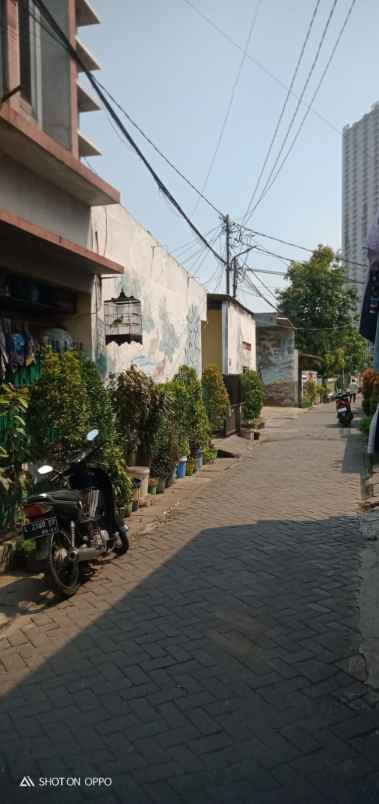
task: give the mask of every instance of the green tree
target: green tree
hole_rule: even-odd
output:
[[[296,338],[296,347],[302,351],[320,356],[324,361],[321,371],[324,377],[335,371],[339,372],[343,370],[355,372],[367,365],[367,344],[357,331],[356,324],[356,312],[357,296],[356,291],[347,285],[344,271],[331,247],[320,245],[313,253],[310,259],[304,262],[293,262],[289,269],[288,276],[290,283],[286,289],[278,293],[279,308],[281,313],[290,319],[297,329]]]

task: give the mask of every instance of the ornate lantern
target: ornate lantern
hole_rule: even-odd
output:
[[[127,297],[123,290],[117,299],[112,299],[104,302],[105,344],[114,342],[120,345],[124,343],[137,342],[142,344],[142,308],[141,301],[132,296]]]

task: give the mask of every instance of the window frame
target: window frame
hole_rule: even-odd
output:
[[[30,0],[18,0],[18,22],[19,30],[18,34],[19,44],[20,84],[21,88],[21,97],[32,106],[32,66],[31,33]]]

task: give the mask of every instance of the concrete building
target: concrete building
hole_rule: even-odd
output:
[[[201,329],[207,319],[207,294],[201,284],[191,277],[179,263],[119,204],[108,209],[93,208],[91,217],[92,237],[100,253],[105,253],[108,259],[125,265],[125,275],[119,278],[104,277],[98,285],[98,297],[96,305],[96,357],[98,365],[104,375],[121,371],[134,365],[146,372],[157,382],[163,382],[171,378],[183,363],[194,368],[200,376],[202,368]],[[120,345],[113,343],[105,345],[104,312],[104,301],[118,297],[122,289],[126,296],[133,296],[142,303],[142,344],[134,341]]]
[[[96,294],[94,290],[96,276],[122,274],[123,266],[101,255],[91,232],[91,209],[99,205],[103,208],[119,202],[119,192],[81,163],[81,157],[99,153],[81,131],[82,113],[96,109],[97,104],[80,85],[76,62],[40,24],[39,14],[32,0],[0,0],[0,229],[1,245],[0,268],[0,335],[7,335],[20,345],[26,330],[32,336],[35,355],[39,342],[54,331],[57,344],[61,342],[58,330],[67,332],[67,341],[79,342],[93,355],[94,349]],[[78,28],[99,22],[87,0],[44,0],[89,69],[97,69],[99,65],[78,37]]]
[[[257,358],[258,370],[265,387],[265,405],[294,406],[299,405],[299,354],[295,347],[295,329],[289,320],[274,313],[255,313],[257,332]]]
[[[249,369],[256,370],[256,327],[255,314],[235,299],[223,294],[208,294],[207,301],[208,312],[207,321],[202,330],[202,347],[204,368],[210,365],[216,365],[224,375],[238,375]]]
[[[364,264],[363,266],[346,263],[346,274],[357,289],[361,303],[364,290],[365,283],[367,270],[367,242],[368,232],[379,208],[379,103],[375,103],[369,112],[354,124],[345,126],[343,133],[342,203],[342,250],[344,259]]]

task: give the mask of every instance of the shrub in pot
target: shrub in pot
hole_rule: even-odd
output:
[[[49,349],[43,354],[41,376],[31,390],[27,418],[27,431],[30,439],[32,460],[50,459],[54,465],[66,460],[74,452],[82,448],[87,432],[94,427],[99,428],[101,449],[98,455],[99,462],[109,471],[114,487],[117,506],[121,509],[130,503],[132,494],[131,481],[127,473],[124,456],[119,444],[120,440],[115,423],[109,391],[104,387],[97,368],[90,359],[81,353],[73,351],[60,356]]]
[[[194,369],[183,365],[170,383],[175,413],[175,419],[177,423],[179,441],[183,441],[188,440],[191,453],[202,449],[208,445],[210,429],[209,423],[203,399],[201,384]]]
[[[161,481],[161,489],[163,485],[163,480],[166,481],[172,477],[179,458],[179,441],[176,427],[175,416],[175,412],[169,388],[166,388],[161,390],[165,397],[165,417],[161,419],[159,426],[154,439],[153,453],[151,467],[151,473]]]
[[[117,424],[122,437],[125,454],[129,461],[137,462],[141,465],[150,466],[154,445],[154,441],[161,421],[165,414],[166,399],[162,386],[158,386],[143,372],[133,367],[111,378],[111,396]]]
[[[212,432],[217,432],[223,428],[225,419],[228,415],[230,411],[230,403],[228,394],[220,371],[216,366],[212,365],[204,370],[202,377],[202,393],[204,404]]]
[[[254,422],[260,415],[262,409],[264,397],[264,386],[257,372],[250,370],[245,372],[241,376],[241,397],[243,408],[243,422],[244,426],[254,426]]]
[[[18,520],[22,519],[22,503],[30,482],[30,477],[24,470],[24,464],[29,458],[29,441],[26,429],[26,419],[29,395],[27,389],[20,389],[9,384],[5,384],[0,387],[0,415],[6,419],[6,428],[2,438],[2,444],[0,448],[0,528],[12,527]]]

